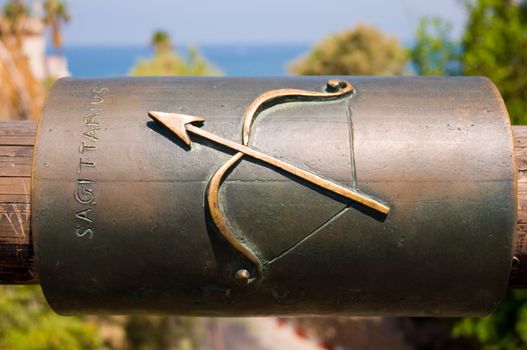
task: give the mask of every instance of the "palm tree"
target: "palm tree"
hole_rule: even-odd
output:
[[[11,31],[14,33],[18,32],[18,30],[27,16],[28,14],[28,9],[26,5],[23,0],[11,0],[4,5],[3,12],[4,16],[6,20],[9,25]]]
[[[61,53],[62,45],[62,41],[61,24],[64,22],[69,22],[71,18],[68,10],[66,5],[64,1],[56,0],[46,0],[44,3],[44,9],[45,13],[44,20],[45,23],[50,26],[52,33],[52,41],[53,45],[59,54]]]
[[[153,33],[150,43],[150,44],[154,49],[156,53],[156,54],[169,52],[169,51],[173,49],[170,36],[167,31],[160,30],[158,30]]]

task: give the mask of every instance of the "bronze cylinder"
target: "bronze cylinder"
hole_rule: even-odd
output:
[[[506,292],[511,263],[511,248],[516,216],[516,184],[511,131],[505,106],[493,83],[483,78],[296,77],[292,78],[176,78],[62,79],[53,86],[39,127],[33,171],[32,196],[32,223],[40,280],[48,302],[59,313],[121,313],[142,312],[193,315],[412,315],[445,316],[480,315],[492,311]]]

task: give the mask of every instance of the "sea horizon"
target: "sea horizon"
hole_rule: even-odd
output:
[[[293,44],[276,43],[278,44],[214,44],[192,45],[176,45],[177,52],[185,56],[189,47],[196,47],[205,59],[225,76],[287,76],[287,67],[295,60],[308,53],[312,45],[299,43]],[[78,45],[65,45],[62,51],[68,60],[69,70],[74,77],[111,77],[128,75],[138,60],[152,57],[153,51],[151,47],[144,45],[100,45],[80,44]],[[48,54],[54,54],[53,49],[49,49]]]

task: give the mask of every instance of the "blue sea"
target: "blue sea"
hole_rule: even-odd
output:
[[[212,45],[197,46],[199,50],[204,57],[225,75],[230,76],[282,76],[287,74],[287,66],[296,59],[309,51],[310,46],[306,44],[295,44],[291,45]],[[65,46],[64,53],[68,60],[70,73],[76,77],[110,77],[127,75],[139,59],[152,57],[153,53],[149,47],[107,47],[85,46]],[[178,51],[185,56],[187,48],[178,46]]]

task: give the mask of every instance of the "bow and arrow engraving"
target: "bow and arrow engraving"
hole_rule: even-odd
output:
[[[279,89],[266,92],[257,97],[246,110],[243,117],[241,143],[231,141],[209,132],[192,124],[205,122],[204,118],[190,115],[150,111],[149,114],[151,118],[160,123],[173,132],[190,147],[191,143],[189,133],[198,135],[211,141],[229,148],[237,152],[212,174],[206,190],[206,198],[211,218],[219,232],[233,247],[255,265],[259,275],[261,276],[265,265],[252,247],[237,237],[234,230],[224,216],[220,206],[219,191],[225,175],[238,164],[241,159],[246,156],[259,160],[319,187],[372,209],[386,215],[390,211],[389,207],[373,198],[330,180],[269,155],[249,147],[249,140],[253,123],[257,116],[265,110],[277,104],[295,101],[309,101],[334,100],[351,95],[353,88],[349,82],[338,80],[329,80],[325,91],[315,91],[295,89]],[[256,280],[258,276],[252,276],[246,269],[239,269],[235,275],[236,282],[246,285]]]

